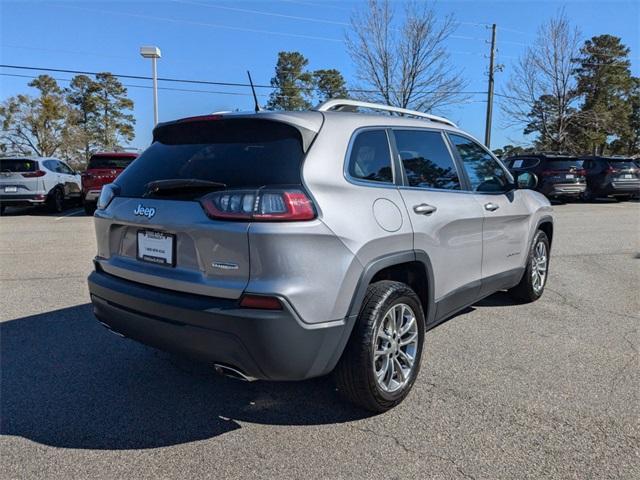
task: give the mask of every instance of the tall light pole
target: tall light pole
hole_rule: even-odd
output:
[[[142,57],[146,58],[150,58],[152,62],[152,69],[154,109],[154,126],[158,124],[158,96],[157,89],[158,91],[157,78],[157,59],[161,58],[161,52],[159,48],[155,46],[142,46],[140,49],[140,53]]]

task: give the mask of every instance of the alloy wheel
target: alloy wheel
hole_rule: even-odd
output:
[[[418,348],[418,324],[414,311],[408,305],[401,303],[392,306],[385,314],[378,328],[373,341],[373,367],[377,384],[384,391],[390,393],[397,391],[405,386],[411,379],[416,363],[416,356]]]
[[[531,267],[532,283],[533,289],[536,294],[540,294],[544,287],[546,281],[548,261],[546,244],[541,241],[536,244],[532,258],[532,269]]]

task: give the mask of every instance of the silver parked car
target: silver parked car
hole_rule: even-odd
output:
[[[72,200],[79,201],[81,196],[81,176],[64,162],[56,158],[32,157],[9,157],[0,159],[0,212],[3,213],[7,206],[47,206],[52,212],[61,212],[64,208],[65,201]]]
[[[547,277],[553,230],[552,210],[546,197],[534,191],[536,176],[525,172],[515,181],[505,167],[483,146],[448,120],[427,114],[349,100],[331,100],[310,111],[212,115],[161,123],[154,130],[154,143],[111,184],[103,188],[95,216],[98,250],[89,287],[96,317],[112,331],[156,347],[184,354],[212,363],[218,371],[247,379],[299,380],[335,372],[339,390],[356,404],[373,411],[384,411],[402,402],[417,378],[426,331],[462,309],[499,290],[507,290],[520,301],[534,301],[542,295]],[[389,111],[403,115],[379,115],[373,111]]]

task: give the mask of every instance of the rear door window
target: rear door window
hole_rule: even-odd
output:
[[[12,172],[10,173],[19,172],[19,173],[26,172],[35,172],[37,169],[37,162],[33,160],[23,159],[0,159],[0,172]]]
[[[301,166],[304,155],[301,134],[295,127],[279,122],[257,119],[231,119],[213,121],[185,122],[158,127],[154,133],[154,143],[116,179],[115,183],[120,186],[122,196],[139,197],[145,194],[148,183],[159,180],[180,179],[194,179],[222,183],[228,188],[259,188],[265,186],[301,184]]]
[[[440,132],[436,131],[404,130],[394,130],[396,144],[409,185],[415,187],[456,190],[461,189],[458,173],[454,162]]]
[[[384,129],[376,129],[374,130],[367,130],[357,133],[352,145],[349,160],[349,175],[353,178],[368,181],[386,183],[393,183],[393,172],[387,134]]]

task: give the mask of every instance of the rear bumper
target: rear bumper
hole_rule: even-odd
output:
[[[640,193],[640,182],[611,182],[603,189],[602,193],[609,195],[631,195]]]
[[[575,197],[579,196],[586,191],[586,184],[572,183],[562,184],[561,182],[556,184],[550,184],[543,189],[543,193],[548,196],[552,196]]]
[[[85,202],[96,202],[99,197],[101,193],[101,188],[97,188],[99,189],[91,189],[85,192],[84,194],[84,198]]]
[[[183,293],[148,286],[122,279],[96,270],[89,276],[88,281],[95,316],[109,328],[125,336],[156,348],[181,354],[203,361],[231,366],[252,377],[271,380],[300,380],[326,374],[333,370],[346,343],[354,319],[317,325],[308,325],[301,321],[286,299],[281,299],[284,307],[282,311],[274,311],[238,308],[238,301]]]
[[[42,193],[37,193],[35,194],[0,194],[0,204],[7,206],[15,206],[36,205],[40,205],[45,203],[47,199],[46,194]]]

